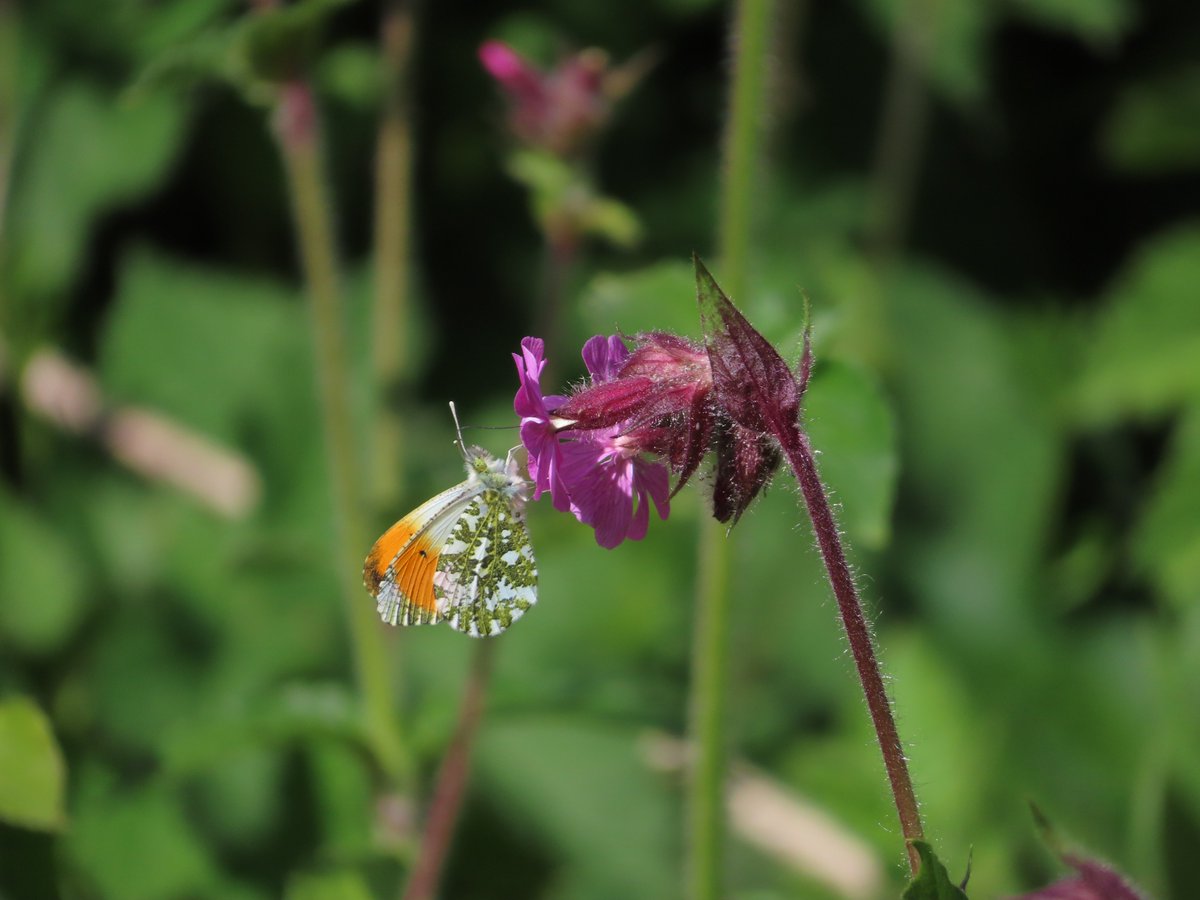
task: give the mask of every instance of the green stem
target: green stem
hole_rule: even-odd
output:
[[[4,263],[4,245],[8,192],[15,139],[17,116],[17,72],[19,45],[17,12],[8,0],[0,0],[0,264]],[[0,307],[0,328],[5,324],[4,316],[5,310]]]
[[[380,625],[358,579],[366,542],[361,514],[364,501],[358,456],[354,447],[344,321],[333,228],[323,180],[315,106],[309,87],[300,81],[282,86],[275,121],[277,139],[284,164],[309,298],[321,422],[328,463],[336,546],[334,563],[339,574],[370,741],[389,786],[400,783],[409,766],[396,728],[389,665]]]
[[[936,0],[911,0],[901,5],[901,19],[893,36],[892,55],[886,85],[873,169],[867,227],[867,244],[878,263],[887,264],[903,243],[916,183],[929,106],[924,80],[932,50]]]
[[[729,547],[721,524],[705,517],[701,523],[697,546],[698,560],[690,722],[695,754],[689,778],[687,886],[689,896],[701,900],[723,897],[724,791],[726,768],[726,688],[730,630]],[[773,4],[770,0],[739,0],[732,34],[734,67],[723,143],[724,173],[721,185],[718,242],[724,280],[732,296],[745,296],[758,164],[761,157],[765,118],[768,50]]]
[[[411,125],[409,80],[415,23],[414,2],[387,0],[381,23],[381,57],[385,75],[385,90],[377,139],[375,167],[376,195],[374,239],[375,290],[372,329],[372,357],[376,398],[373,420],[372,476],[373,505],[379,509],[392,508],[401,494],[403,435],[399,404],[410,339],[409,295],[411,248],[411,199],[413,138]]]

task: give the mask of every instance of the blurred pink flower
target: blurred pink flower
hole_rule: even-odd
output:
[[[486,41],[479,49],[479,58],[484,68],[497,82],[506,96],[509,108],[508,124],[511,131],[520,142],[565,158],[579,155],[607,120],[618,85],[625,91],[629,77],[614,78],[609,69],[607,54],[597,49],[588,49],[565,57],[557,66],[547,71],[539,69],[502,42]]]

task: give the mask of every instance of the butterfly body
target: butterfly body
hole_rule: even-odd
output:
[[[364,563],[364,584],[376,600],[381,619],[393,625],[427,624],[446,620],[454,628],[476,637],[500,634],[536,602],[537,571],[523,512],[531,484],[521,476],[511,455],[505,462],[476,447],[466,451],[467,479],[425,502],[392,526],[375,544]]]

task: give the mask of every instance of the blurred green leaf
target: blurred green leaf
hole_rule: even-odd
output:
[[[286,900],[372,900],[373,895],[360,875],[349,869],[329,872],[296,874],[289,879],[285,896]]]
[[[321,55],[317,75],[317,79],[323,93],[355,109],[373,113],[377,107],[380,100],[384,77],[378,52],[372,45],[359,43],[342,43]]]
[[[1200,593],[1196,590],[1200,581],[1200,404],[1191,406],[1173,435],[1167,460],[1163,465],[1134,534],[1134,555],[1166,596],[1179,606],[1200,604]]]
[[[1126,0],[1013,0],[1011,9],[1027,21],[1068,33],[1097,44],[1111,45],[1133,26],[1136,16],[1136,5]]]
[[[209,896],[220,895],[217,872],[212,859],[184,813],[177,795],[162,785],[152,784],[135,789],[97,795],[79,808],[67,844],[67,852],[102,897],[122,897],[126,900],[159,900],[164,897]]]
[[[65,765],[49,722],[37,705],[27,698],[10,697],[0,701],[0,819],[21,827],[40,830],[59,830],[66,821],[63,806],[65,780]]]
[[[894,425],[890,409],[877,384],[862,370],[834,363],[817,366],[805,399],[805,426],[820,457],[820,472],[832,497],[840,506],[839,525],[846,530],[851,542],[876,550],[885,545],[890,535],[890,521],[898,467]]]
[[[514,828],[532,831],[560,853],[569,869],[592,886],[588,896],[667,896],[673,893],[677,866],[671,861],[675,826],[666,794],[640,757],[636,733],[626,729],[568,717],[489,722],[483,727],[475,759],[490,793],[495,794]]]
[[[955,884],[951,882],[945,868],[937,858],[929,844],[924,841],[914,841],[913,845],[917,850],[921,859],[921,869],[918,875],[910,884],[903,894],[903,900],[966,900],[966,894]]]
[[[84,556],[48,521],[0,488],[0,640],[12,651],[33,656],[44,656],[59,650],[73,634],[89,607],[88,596],[85,591],[87,568]]]
[[[100,354],[100,376],[115,399],[145,405],[167,413],[223,441],[232,443],[256,421],[261,429],[264,415],[270,423],[277,414],[273,408],[285,391],[312,401],[306,358],[305,320],[299,298],[291,291],[269,281],[200,269],[142,250],[129,253],[121,270],[117,305],[107,322]]]
[[[131,609],[107,622],[103,632],[93,637],[94,647],[89,668],[90,705],[105,736],[120,746],[144,751],[157,749],[168,740],[171,728],[193,720],[203,693],[203,662],[187,644],[197,636],[188,633],[183,623],[172,620],[170,609],[160,603],[159,607]]]
[[[307,740],[305,744],[306,754],[313,776],[314,803],[319,813],[318,819],[321,832],[320,851],[323,858],[345,860],[362,859],[377,853],[379,849],[375,818],[379,814],[378,805],[382,800],[376,794],[373,771],[367,756],[357,748],[345,742]]]
[[[588,332],[606,334],[618,333],[633,335],[645,331],[668,331],[685,335],[699,335],[699,317],[696,303],[694,271],[690,262],[681,259],[659,263],[627,272],[604,272],[597,275],[585,288],[579,306]]]
[[[250,14],[243,24],[240,49],[246,60],[250,77],[269,82],[281,82],[304,74],[320,44],[328,17],[340,7],[351,4],[356,0],[300,0],[289,5],[274,7]]]
[[[618,246],[627,247],[637,242],[641,234],[641,226],[633,210],[618,201],[599,195],[582,170],[545,151],[520,150],[511,154],[506,164],[511,176],[529,189],[531,205],[542,232],[550,235],[599,236]]]
[[[229,747],[217,763],[189,779],[190,811],[203,826],[206,837],[232,850],[269,842],[276,829],[284,825],[282,815],[287,795],[285,787],[285,756],[282,749],[260,746]]]
[[[952,627],[960,652],[969,646],[976,662],[1025,638],[1041,602],[1038,587],[1045,535],[1057,497],[1065,423],[1054,413],[1057,397],[1033,391],[1021,374],[1034,347],[1013,340],[1011,325],[968,283],[932,267],[910,264],[895,271],[889,289],[891,350],[894,360],[891,381],[900,428],[901,463],[912,501],[921,512],[896,533],[896,556],[912,595],[941,627]]]
[[[1200,226],[1194,224],[1157,235],[1145,243],[1123,269],[1107,293],[1104,306],[1099,312],[1078,388],[1078,408],[1087,423],[1106,423],[1130,414],[1142,418],[1161,415],[1182,402],[1200,395],[1200,304],[1187,301],[1200,279]]]
[[[994,4],[956,0],[948,2],[924,2],[920,0],[861,0],[876,23],[888,33],[892,41],[910,45],[919,65],[925,63],[935,87],[947,98],[957,102],[977,101],[983,93],[988,55],[988,36],[998,14]]]
[[[139,103],[122,104],[98,87],[79,81],[62,83],[50,94],[36,120],[28,123],[18,166],[13,176],[7,255],[12,271],[13,291],[28,304],[60,294],[69,286],[83,260],[90,232],[97,217],[111,208],[131,202],[157,186],[167,174],[184,135],[187,107],[166,97],[146,97]],[[32,320],[44,323],[45,313],[39,310]]]
[[[1200,68],[1190,67],[1127,88],[1120,95],[1104,127],[1101,140],[1104,153],[1112,164],[1128,171],[1146,175],[1159,175],[1200,166]]]

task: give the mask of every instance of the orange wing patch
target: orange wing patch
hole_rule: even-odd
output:
[[[432,588],[439,557],[439,548],[435,547],[426,533],[413,538],[416,530],[407,518],[397,522],[377,541],[368,555],[364,568],[364,583],[373,596],[378,596],[381,586],[386,582],[393,583],[408,601],[431,617],[437,613],[437,602]]]

